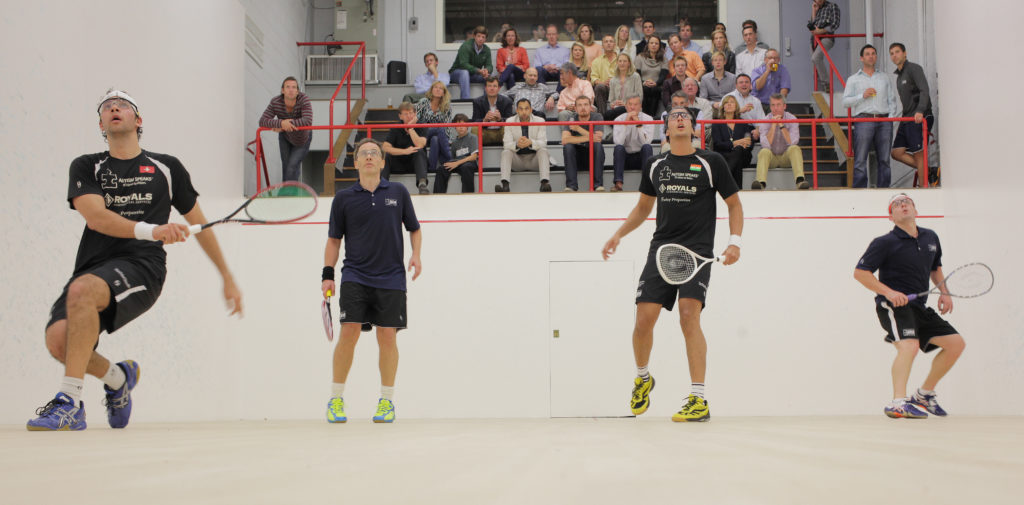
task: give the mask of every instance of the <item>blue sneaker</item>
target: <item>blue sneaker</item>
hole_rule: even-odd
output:
[[[915,393],[910,400],[914,405],[934,415],[942,417],[947,416],[947,413],[937,402],[935,394],[923,395],[919,393]]]
[[[373,423],[390,423],[394,421],[395,417],[395,410],[393,402],[390,400],[381,398],[379,401],[376,413],[373,418]]]
[[[900,399],[901,400],[895,400],[889,405],[884,408],[885,415],[892,418],[924,419],[928,417],[928,413],[909,401]]]
[[[40,417],[28,421],[26,426],[29,431],[79,431],[87,428],[84,406],[80,401],[76,408],[72,399],[64,393],[58,393],[53,400],[49,401],[46,405],[37,409],[36,414]]]
[[[328,402],[326,415],[328,423],[343,423],[347,422],[347,417],[344,410],[344,400],[340,397],[332,397]]]
[[[126,383],[120,388],[115,391],[104,385],[106,396],[103,402],[107,409],[108,422],[111,428],[124,428],[128,424],[132,408],[130,392],[136,386],[140,376],[140,366],[132,360],[126,360],[116,364],[124,371],[126,378]]]

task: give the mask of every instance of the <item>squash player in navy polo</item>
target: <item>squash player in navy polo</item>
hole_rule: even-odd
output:
[[[38,418],[28,421],[27,428],[32,431],[82,430],[86,428],[85,410],[81,398],[85,373],[101,378],[104,384],[108,423],[113,428],[123,428],[128,424],[132,406],[131,393],[140,378],[140,364],[131,360],[113,363],[95,351],[101,330],[111,334],[152,307],[161,292],[166,273],[166,254],[162,245],[184,241],[188,235],[187,225],[168,222],[172,205],[191,224],[206,224],[188,173],[175,157],[142,150],[139,143],[142,131],[142,120],[136,101],[126,93],[111,89],[101,100],[97,108],[101,133],[110,146],[107,152],[78,156],[71,165],[67,200],[86,220],[72,277],[51,309],[45,333],[46,345],[51,354],[65,365],[64,377],[56,397],[37,410]],[[241,295],[227,266],[212,230],[206,230],[196,238],[222,276],[224,296],[233,314],[242,312]]]
[[[666,135],[671,145],[670,152],[654,157],[645,164],[641,177],[639,201],[622,225],[605,245],[602,252],[604,260],[614,253],[621,239],[644,222],[657,201],[656,228],[651,241],[647,263],[641,275],[636,300],[637,311],[633,335],[634,354],[637,370],[630,406],[633,413],[639,415],[647,411],[650,404],[649,396],[655,384],[648,367],[653,341],[653,329],[662,309],[671,310],[678,298],[680,323],[684,337],[691,381],[691,392],[680,411],[673,415],[672,420],[678,422],[701,422],[710,420],[709,407],[704,395],[707,345],[700,323],[710,279],[710,266],[701,269],[691,281],[678,286],[668,284],[661,277],[656,268],[656,251],[664,243],[677,243],[704,257],[713,257],[716,217],[717,193],[726,203],[729,213],[730,241],[724,252],[723,265],[730,265],[739,260],[743,222],[743,212],[736,184],[724,159],[716,152],[695,149],[691,143],[694,132],[694,114],[684,107],[673,107],[665,118]]]
[[[875,294],[876,310],[880,324],[886,332],[884,340],[893,343],[897,352],[892,368],[893,400],[883,411],[890,418],[925,419],[929,414],[947,416],[946,411],[937,403],[935,390],[937,383],[953,366],[965,348],[964,340],[953,327],[931,308],[926,306],[927,296],[921,296],[909,302],[906,294],[925,292],[929,287],[929,279],[941,288],[938,307],[941,314],[947,314],[953,310],[952,300],[941,283],[944,278],[941,266],[942,249],[935,231],[916,226],[917,211],[912,198],[901,192],[889,200],[889,215],[895,226],[890,232],[873,240],[855,268],[854,278]],[[919,349],[925,352],[941,349],[933,360],[931,369],[922,386],[910,397],[905,393],[913,361]]]
[[[382,144],[372,139],[365,139],[357,143],[355,161],[360,180],[352,186],[337,193],[332,204],[321,287],[325,297],[328,292],[339,293],[341,336],[334,352],[332,392],[327,407],[326,418],[331,423],[346,423],[343,394],[360,331],[369,331],[376,325],[380,357],[381,394],[373,421],[379,423],[391,423],[395,418],[393,395],[398,363],[397,331],[406,328],[406,271],[403,264],[404,246],[401,228],[403,224],[409,235],[412,251],[408,266],[414,280],[419,276],[421,268],[420,255],[422,235],[409,192],[404,186],[381,178],[384,161]],[[345,238],[345,258],[342,271],[340,292],[335,290],[334,268],[338,260],[342,238]]]

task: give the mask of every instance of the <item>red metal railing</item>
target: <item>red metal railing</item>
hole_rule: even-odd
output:
[[[589,189],[593,191],[594,167],[594,126],[635,125],[663,125],[665,121],[653,120],[651,121],[597,121],[591,122],[569,121],[554,121],[541,123],[525,122],[442,123],[435,123],[352,125],[335,125],[300,127],[296,129],[301,130],[363,129],[367,131],[367,137],[372,139],[372,130],[377,129],[406,128],[429,128],[468,127],[477,129],[478,151],[478,193],[483,193],[483,149],[482,130],[489,126],[551,126],[584,125],[588,126],[589,136]],[[812,187],[818,189],[817,137],[813,131],[815,126],[822,123],[839,122],[896,122],[915,121],[911,116],[899,118],[816,118],[781,120],[766,119],[762,120],[699,120],[701,148],[706,146],[705,124],[745,123],[749,124],[764,123],[795,123],[812,125]],[[260,166],[261,158],[264,166],[263,176],[269,181],[265,166],[266,162],[262,155],[262,146],[261,133],[273,129],[260,127],[257,131],[256,146],[257,162],[257,192],[263,187]],[[927,139],[927,120],[923,120],[922,125],[923,138]],[[923,150],[924,163],[927,167],[928,157],[926,141]]]
[[[829,64],[829,100],[830,116],[834,117],[833,108],[833,98],[834,90],[833,75],[835,75],[845,89],[845,82],[826,49],[821,44],[821,38],[853,38],[866,37],[866,33],[859,34],[812,34],[815,43],[815,47],[820,46]],[[814,80],[813,87],[814,91],[818,91],[818,80],[817,69],[815,66],[812,71]],[[875,33],[874,37],[882,37],[884,33]],[[851,110],[848,107],[848,116]]]
[[[361,98],[365,99],[366,95],[365,42],[296,42],[297,46],[342,46],[349,45],[358,46],[356,51],[344,74],[334,92],[330,100],[330,125],[334,127],[334,105],[337,96],[343,85],[346,89],[346,123],[350,122],[351,106],[351,73],[357,58],[361,63]],[[329,135],[329,153],[328,162],[333,163],[336,159],[333,152],[334,143],[333,132],[333,128]]]

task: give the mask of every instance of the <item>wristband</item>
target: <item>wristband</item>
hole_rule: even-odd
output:
[[[154,231],[157,225],[140,221],[134,225],[134,234],[136,239],[143,240],[155,241],[154,235]]]
[[[729,243],[730,246],[736,246],[737,248],[741,248],[742,246],[742,240],[740,235],[731,235],[728,243]]]
[[[322,272],[322,280],[327,281],[327,280],[334,281],[335,275],[335,270],[333,266],[324,266]]]

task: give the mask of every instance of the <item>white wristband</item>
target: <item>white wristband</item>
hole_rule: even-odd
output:
[[[140,221],[135,224],[134,231],[135,239],[154,241],[156,240],[153,234],[155,229],[158,225]]]
[[[742,240],[740,235],[731,235],[728,243],[729,243],[730,246],[735,246],[739,248],[743,247],[742,246]]]

